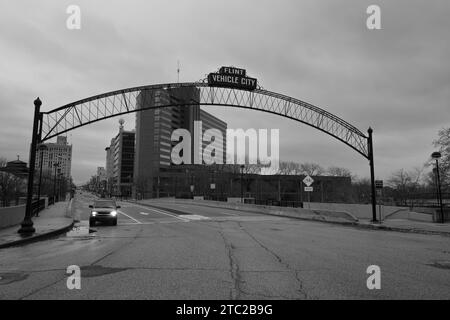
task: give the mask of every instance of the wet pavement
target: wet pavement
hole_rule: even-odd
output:
[[[349,299],[439,299],[450,296],[450,271],[447,267],[450,260],[450,242],[447,237],[436,235],[411,234],[377,230],[365,230],[347,226],[335,225],[221,209],[208,208],[190,204],[180,205],[159,203],[153,207],[122,202],[117,226],[98,225],[94,228],[88,228],[89,205],[93,198],[87,194],[78,194],[74,207],[79,221],[71,231],[59,237],[21,247],[2,249],[0,255],[0,299]],[[379,265],[381,270],[381,290],[369,290],[366,285],[369,265]],[[81,290],[70,290],[67,285],[68,277],[67,268],[74,265],[81,269]]]

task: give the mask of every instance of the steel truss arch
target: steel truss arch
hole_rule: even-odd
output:
[[[142,92],[147,92],[142,97],[150,97],[159,90],[164,90],[189,87],[199,89],[199,101],[190,101],[192,105],[204,105],[234,107],[256,110],[274,114],[303,123],[328,134],[349,146],[366,158],[370,160],[371,155],[369,138],[358,129],[340,118],[320,108],[308,103],[282,94],[260,89],[252,91],[210,86],[206,83],[193,82],[195,83],[183,83],[161,84],[136,87],[114,91],[94,96],[71,103],[47,112],[41,112],[40,117],[39,135],[38,140],[42,142],[77,128],[102,120],[129,113],[141,111],[153,108],[159,108],[190,105],[183,101],[178,102],[174,99],[170,99],[170,103],[139,109],[137,102],[138,95]],[[143,105],[148,105],[145,100]]]

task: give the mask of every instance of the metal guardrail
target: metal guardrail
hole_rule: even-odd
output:
[[[34,199],[32,203],[32,215],[34,216],[38,214],[38,213],[44,209],[45,209],[45,199],[39,199],[41,200]],[[49,203],[50,205],[50,202]]]

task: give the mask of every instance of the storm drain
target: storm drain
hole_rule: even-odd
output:
[[[4,285],[24,280],[28,277],[28,274],[22,273],[0,273],[0,285]]]
[[[95,266],[83,266],[85,267],[81,267],[81,276],[84,277],[90,278],[91,277],[97,277],[109,274],[111,274],[128,270],[128,268],[115,268],[111,267]]]

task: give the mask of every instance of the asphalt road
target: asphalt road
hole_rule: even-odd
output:
[[[151,207],[122,202],[117,226],[98,226],[89,232],[88,224],[89,206],[93,199],[89,194],[77,194],[74,208],[80,222],[76,230],[60,237],[20,247],[0,250],[0,299],[448,299],[450,295],[450,239],[443,236],[368,230],[345,226],[190,205],[169,204],[158,201]],[[369,276],[366,271],[369,265],[378,265],[381,270],[381,290],[368,290],[366,283]],[[66,271],[71,264],[81,267],[81,289],[68,290],[67,285],[68,275]]]

